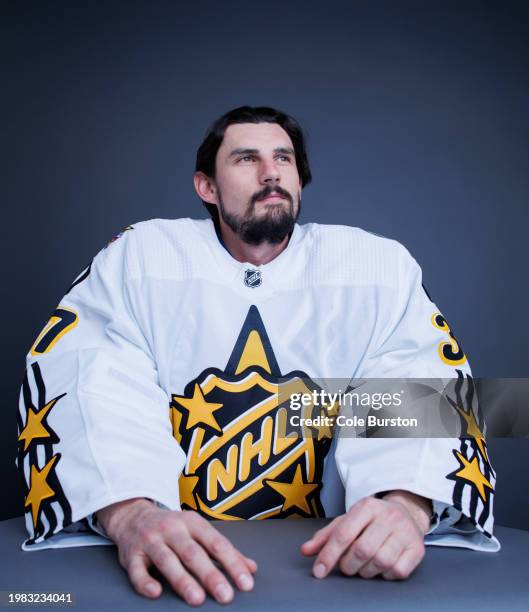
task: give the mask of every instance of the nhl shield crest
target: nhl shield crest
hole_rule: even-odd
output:
[[[323,462],[331,443],[330,437],[308,436],[289,429],[287,423],[287,399],[281,388],[286,384],[290,390],[306,389],[307,375],[300,371],[281,374],[262,320],[256,306],[251,306],[225,370],[210,367],[186,385],[184,395],[173,395],[170,409],[174,436],[187,455],[186,465],[179,481],[181,508],[196,510],[207,518],[229,520],[325,516],[320,497]]]
[[[247,287],[251,288],[255,288],[259,287],[262,283],[262,274],[259,270],[251,269],[246,269],[244,272],[244,283]]]

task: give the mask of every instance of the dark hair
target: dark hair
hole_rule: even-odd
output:
[[[222,143],[228,125],[244,123],[277,123],[287,132],[293,144],[295,154],[296,164],[303,188],[309,184],[312,178],[306,150],[305,137],[299,124],[294,118],[285,113],[270,107],[261,107],[241,106],[226,113],[215,121],[209,128],[197,152],[195,171],[201,171],[211,178],[215,178],[215,163],[217,153]],[[203,201],[204,205],[215,222],[218,223],[218,211],[216,206]]]

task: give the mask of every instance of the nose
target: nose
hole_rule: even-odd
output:
[[[263,161],[260,171],[260,175],[259,179],[261,184],[273,185],[279,183],[280,179],[280,173],[275,161],[271,160],[272,161]]]

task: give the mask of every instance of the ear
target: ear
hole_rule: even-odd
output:
[[[200,199],[208,203],[216,205],[219,205],[217,194],[217,190],[214,181],[203,172],[199,171],[194,174],[194,187]]]

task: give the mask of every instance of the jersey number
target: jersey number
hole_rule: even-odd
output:
[[[54,346],[65,334],[76,326],[78,322],[78,315],[74,310],[63,307],[58,307],[53,314],[43,329],[38,336],[30,351],[31,355],[36,356],[47,353],[51,350]]]
[[[449,337],[449,342],[441,342],[438,347],[439,355],[443,362],[450,366],[464,364],[467,358],[450,329],[445,318],[439,313],[437,313],[432,316],[432,324],[438,329],[447,333]]]

